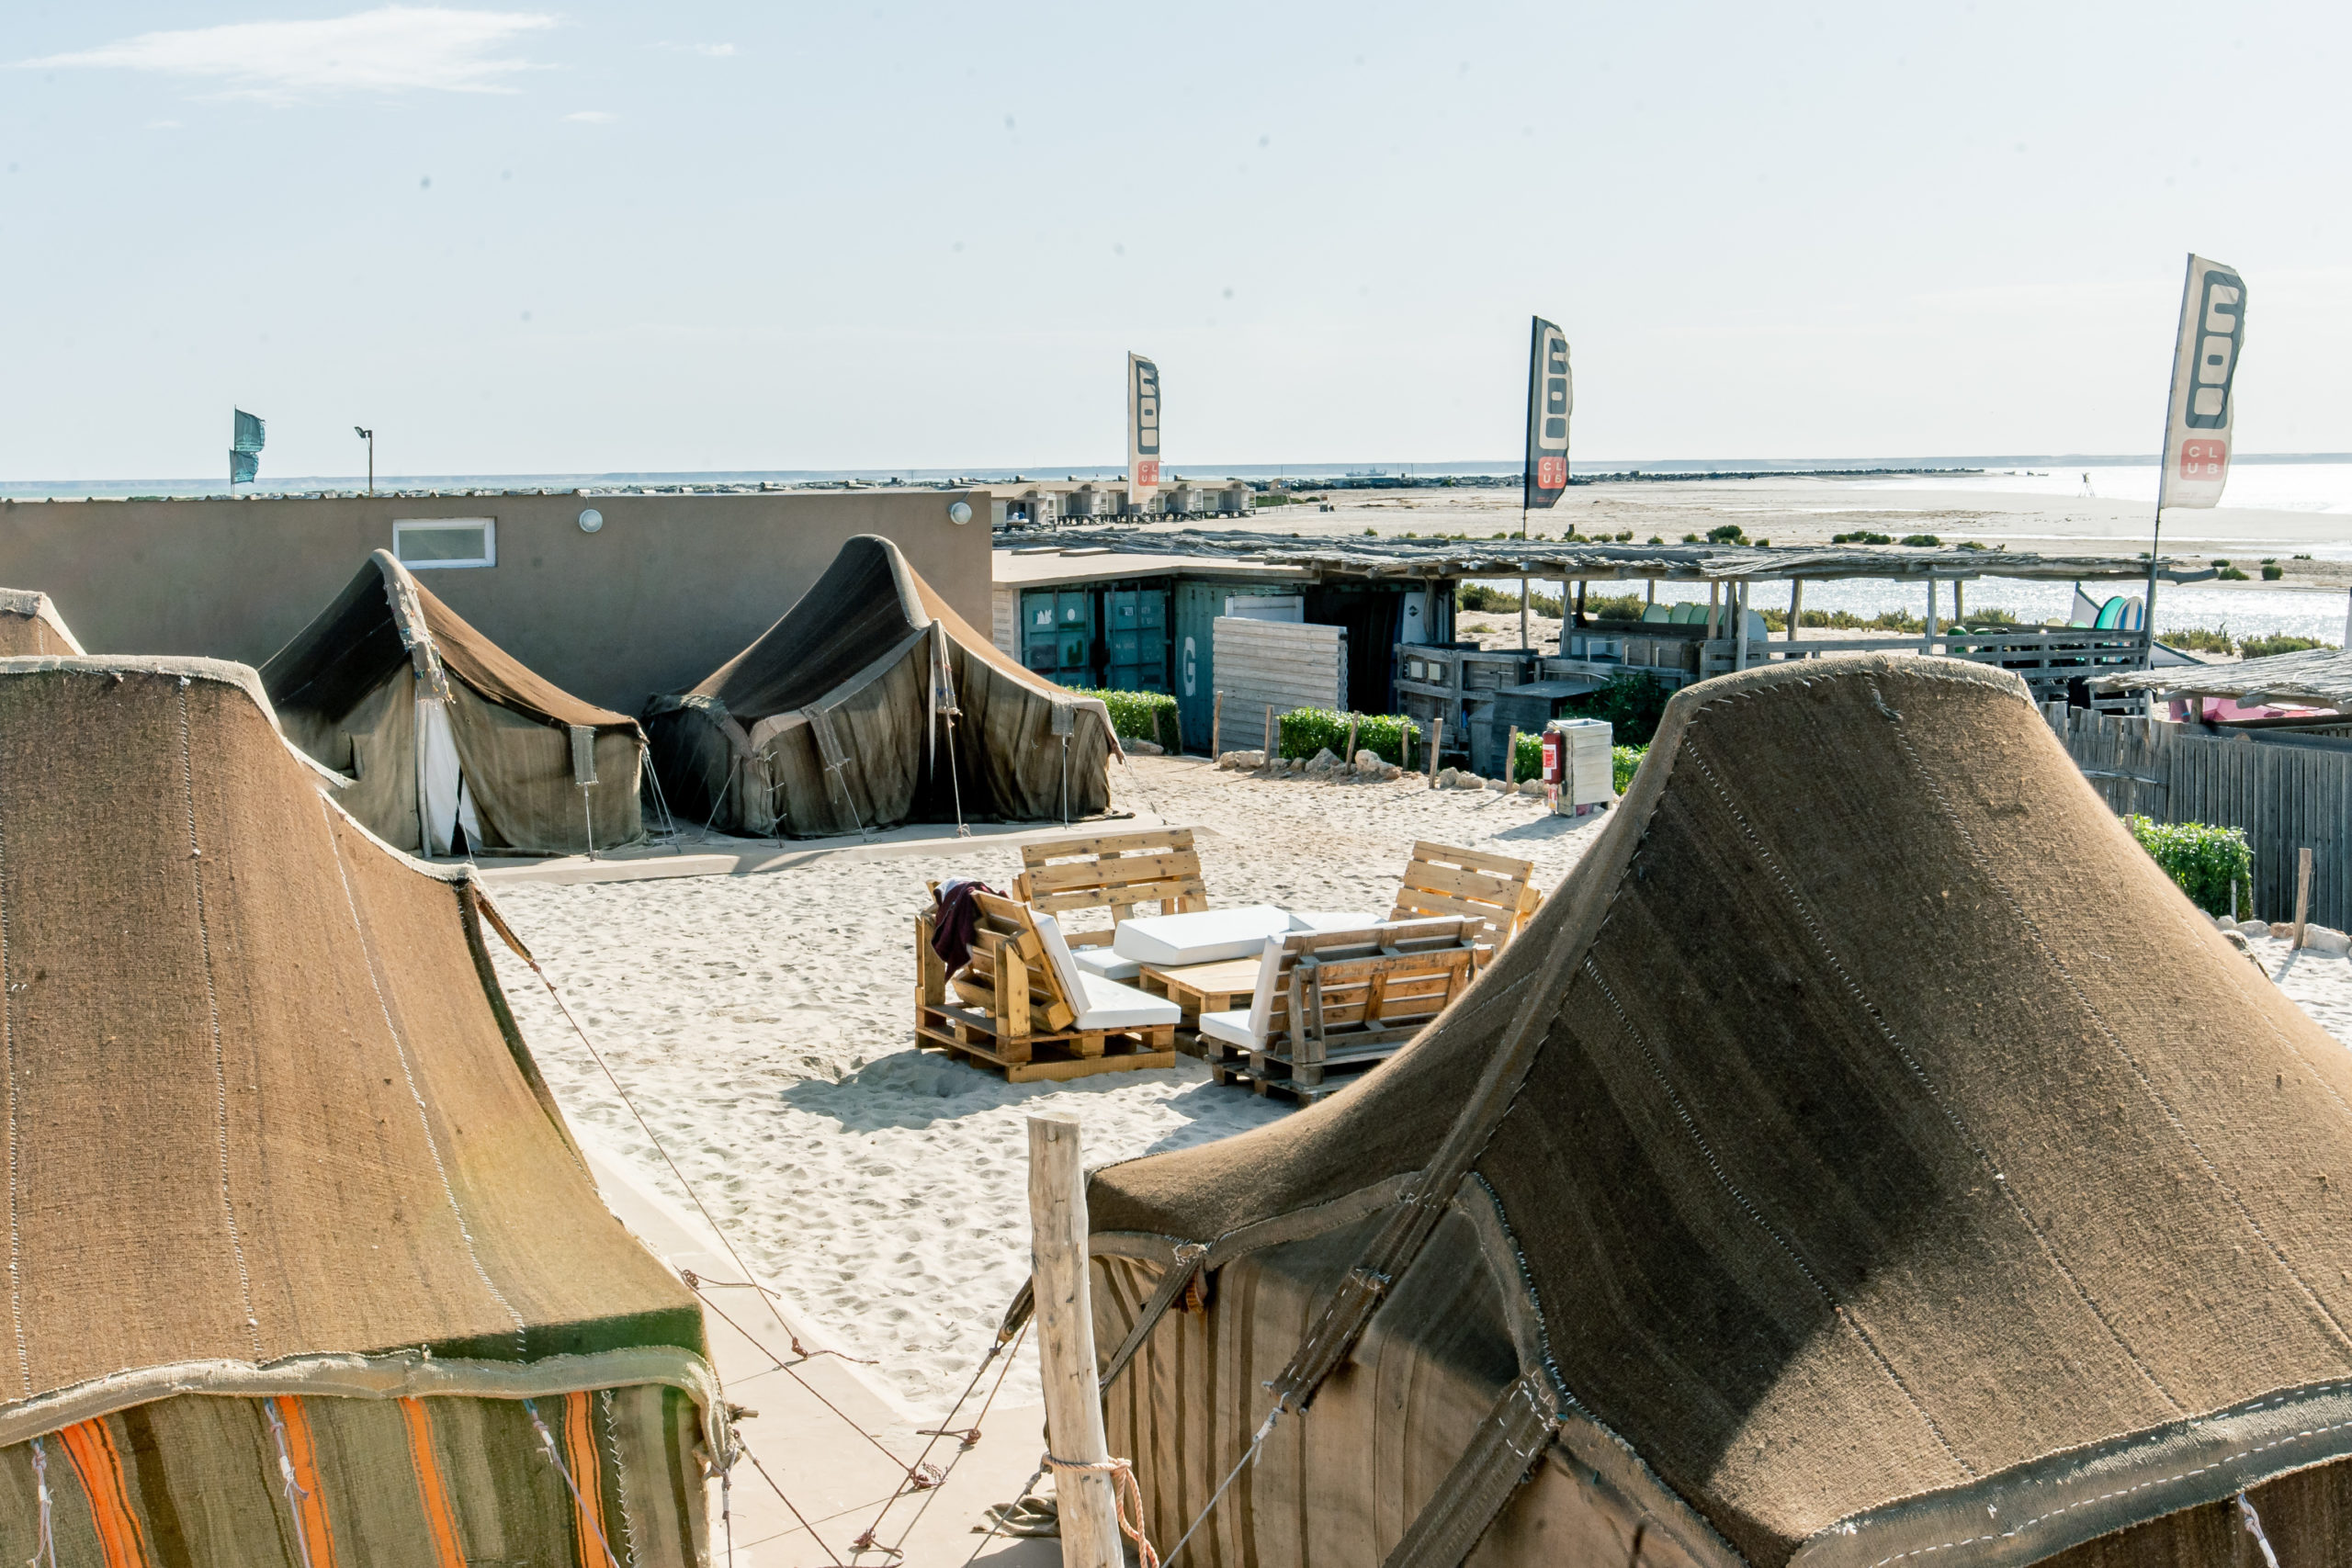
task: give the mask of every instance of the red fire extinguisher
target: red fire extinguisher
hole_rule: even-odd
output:
[[[1541,737],[1542,774],[1543,782],[1551,786],[1564,785],[1567,781],[1567,761],[1566,737],[1558,731],[1547,731]]]

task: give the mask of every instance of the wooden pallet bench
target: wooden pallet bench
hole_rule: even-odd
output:
[[[1477,922],[1479,943],[1498,953],[1519,932],[1539,906],[1542,896],[1532,884],[1533,865],[1530,861],[1426,841],[1417,841],[1400,886],[1390,920],[1460,917]]]
[[[1112,942],[1116,925],[1134,917],[1138,907],[1149,903],[1162,915],[1209,908],[1192,829],[1175,828],[1020,845],[1023,865],[1013,883],[1014,897],[1039,912],[1061,917],[1071,910],[1102,908],[1111,911],[1112,929],[1063,932],[1073,950],[1106,946]]]
[[[1480,921],[1470,917],[1384,923],[1358,931],[1295,932],[1270,942],[1247,1008],[1200,1014],[1200,1046],[1218,1083],[1250,1082],[1255,1091],[1309,1103],[1340,1089],[1417,1037],[1468,985],[1476,969]]]
[[[977,896],[979,914],[968,963],[951,976],[933,948],[933,916],[928,909],[915,919],[917,970],[916,1032],[918,1048],[934,1049],[1002,1073],[1008,1081],[1062,1080],[1104,1073],[1174,1066],[1173,1035],[1182,1012],[1172,1002],[1079,970],[1054,919],[1018,901],[982,892]]]

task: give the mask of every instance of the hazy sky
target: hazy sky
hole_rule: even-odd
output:
[[[1777,457],[2154,450],[2186,250],[2241,267],[2250,294],[2237,436],[2244,451],[2352,450],[2351,6],[2239,5],[1410,6],[637,5],[367,9],[311,0],[81,6],[11,1],[0,13],[0,479],[202,476],[221,470],[232,401],[269,420],[264,479],[357,471],[354,423],[375,424],[389,474],[1117,463],[1126,348],[1158,359],[1172,464],[1516,457],[1530,311],[1557,319],[1575,344],[1577,458]]]

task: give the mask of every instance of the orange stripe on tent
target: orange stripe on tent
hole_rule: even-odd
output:
[[[398,1401],[406,1427],[421,1503],[435,1542],[435,1568],[467,1568],[453,1508],[434,1443],[431,1417],[421,1399],[403,1397]]]
[[[301,1517],[304,1544],[309,1553],[308,1568],[334,1568],[335,1552],[323,1489],[317,1469],[315,1442],[302,1398],[280,1396],[270,1400],[284,1425],[288,1455],[293,1467],[295,1483],[300,1495],[293,1500]]]
[[[91,1505],[93,1523],[107,1568],[147,1568],[149,1559],[142,1530],[130,1500],[120,1454],[102,1417],[64,1427],[56,1434]]]
[[[574,1391],[565,1395],[564,1441],[577,1496],[575,1504],[577,1544],[580,1568],[606,1568],[610,1551],[605,1524],[599,1469],[600,1457],[594,1432],[592,1393]]]

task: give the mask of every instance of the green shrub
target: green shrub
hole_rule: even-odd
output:
[[[1742,526],[1735,523],[1722,525],[1709,530],[1706,536],[1707,542],[1722,544],[1744,544],[1747,542]]]
[[[1620,595],[1588,595],[1587,613],[1597,620],[1639,622],[1647,605],[1643,596],[1628,593]]]
[[[1602,689],[1570,701],[1568,716],[1599,718],[1612,725],[1612,741],[1645,747],[1654,736],[1671,693],[1664,683],[1644,671],[1623,671],[1611,675]]]
[[[1277,716],[1278,755],[1287,758],[1310,758],[1325,749],[1351,761],[1346,750],[1349,725],[1352,717],[1357,727],[1356,750],[1370,750],[1386,762],[1402,762],[1404,731],[1412,721],[1401,716],[1365,716],[1330,710],[1302,708]],[[1426,750],[1426,740],[1416,750]]]
[[[2260,574],[2263,581],[2280,581],[2284,575],[2284,568],[2275,563],[2265,563],[2260,570]]]
[[[1493,613],[1516,613],[1520,607],[1519,594],[1514,591],[1497,589],[1482,583],[1465,582],[1457,590],[1457,605],[1461,610]],[[1563,613],[1562,600],[1555,596],[1531,591],[1528,603],[1531,614],[1559,619]]]
[[[1621,796],[1627,791],[1635,772],[1647,750],[1646,745],[1612,745],[1612,789]],[[1541,735],[1522,733],[1519,738],[1515,769],[1511,776],[1515,783],[1542,777]]]
[[[1932,534],[1921,533],[1905,536],[1898,542],[1905,547],[1935,547],[1940,545],[1939,537]]]
[[[2235,650],[2236,645],[2224,626],[2219,631],[2199,627],[2165,631],[2159,639],[2168,645],[2189,651],[2227,655]]]
[[[1172,750],[1179,750],[1176,700],[1171,694],[1158,692],[1107,690],[1075,690],[1073,695],[1102,699],[1110,714],[1114,733],[1123,739],[1140,739],[1155,742]]]
[[[2214,916],[2231,913],[2233,886],[2236,890],[2235,908],[2240,919],[2252,918],[2251,851],[2242,829],[2198,823],[2158,824],[2146,816],[2132,815],[2124,819],[2133,836],[2199,908]]]
[[[1647,746],[1618,745],[1612,747],[1613,789],[1621,796],[1627,792],[1637,770],[1646,755]]]
[[[2283,635],[2245,638],[2238,646],[2242,657],[2249,660],[2333,646],[2312,638]]]
[[[2233,566],[2224,566],[2216,573],[2218,581],[2250,581],[2249,574]]]
[[[1860,530],[1833,535],[1832,543],[1844,544],[1887,545],[1894,542],[1891,536],[1868,530]]]

